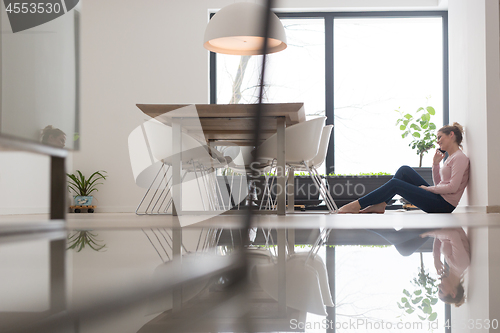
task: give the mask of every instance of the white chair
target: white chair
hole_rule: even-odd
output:
[[[317,170],[325,161],[328,150],[329,143],[333,125],[328,125],[323,128],[317,155],[306,164],[289,164],[290,167],[294,168],[295,171],[303,171],[308,172],[316,187],[323,199],[327,207],[331,213],[335,213],[338,209],[338,208],[325,183],[319,174]]]
[[[159,122],[154,119],[150,119],[132,131],[128,138],[131,163],[136,183],[147,190],[136,211],[137,215],[156,214],[167,214],[172,202],[171,191],[172,186],[178,186],[182,184],[172,184],[171,167],[174,159],[172,147],[172,128]],[[219,167],[226,165],[224,157],[222,163],[220,156],[212,157],[213,152],[209,150],[207,146],[202,144],[187,134],[182,133],[181,161],[183,173],[181,177],[183,181],[189,172],[194,173],[194,178],[190,182],[195,182],[200,192],[200,199],[204,210],[217,210],[221,208],[225,209],[220,188],[217,181],[214,170]],[[140,207],[144,204],[146,208],[142,211]]]
[[[271,170],[271,167],[269,163],[258,163],[252,164],[253,160],[252,151],[253,153],[254,148],[250,146],[228,146],[223,149],[224,156],[228,157],[228,168],[231,172],[230,195],[231,195],[236,207],[239,209],[242,201],[245,200],[251,201],[257,199],[253,197],[256,194],[249,192],[249,189],[252,185],[248,183],[248,176],[252,175],[253,171],[257,171],[262,176]],[[239,188],[238,186],[234,192],[234,175],[239,173],[240,177]]]
[[[326,117],[318,117],[318,118],[297,124],[286,128],[285,133],[286,138],[285,142],[286,150],[286,164],[288,167],[293,166],[302,166],[307,168],[309,164],[318,154],[321,138]],[[256,151],[259,160],[267,161],[273,163],[277,160],[277,134],[274,134],[260,145]],[[260,208],[262,208],[267,195],[266,208],[272,208],[276,206],[272,201],[271,193],[267,192],[262,198]],[[272,189],[274,177],[270,187]]]

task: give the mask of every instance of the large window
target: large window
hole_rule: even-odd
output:
[[[376,13],[278,13],[287,32],[288,48],[284,51],[267,56],[264,102],[304,102],[308,118],[326,115],[329,123],[335,125],[332,136],[327,160],[321,173],[354,174],[361,172],[385,172],[392,173],[401,165],[419,166],[419,159],[415,151],[408,146],[411,140],[401,138],[402,133],[396,125],[399,109],[404,112],[414,112],[420,107],[432,106],[437,111],[432,120],[438,128],[446,122],[448,113],[447,86],[447,12],[403,13],[380,12]],[[211,69],[211,103],[257,103],[258,85],[262,59],[258,56],[247,57],[212,54]],[[430,166],[431,153],[424,158],[423,166]]]
[[[393,173],[401,164],[419,167],[419,158],[414,150],[408,147],[411,138],[401,139],[402,131],[395,124],[400,115],[396,110],[414,113],[420,107],[432,106],[437,112],[432,118],[438,128],[442,126],[443,120],[443,55],[442,18],[379,18],[343,18],[334,20],[334,84],[335,148],[335,169],[336,173],[383,172]],[[422,166],[432,166],[432,154],[426,154]]]

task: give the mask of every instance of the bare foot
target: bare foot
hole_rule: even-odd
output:
[[[359,213],[361,207],[358,201],[356,200],[341,207],[338,211],[339,214],[355,214]]]
[[[360,213],[372,213],[383,214],[387,205],[385,202],[383,202],[378,204],[370,206],[360,211]]]

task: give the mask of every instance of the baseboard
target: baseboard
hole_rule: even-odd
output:
[[[496,205],[492,206],[487,206],[486,208],[486,212],[489,213],[500,213],[500,206]]]
[[[465,205],[461,206],[459,205],[454,211],[454,213],[486,213],[486,206],[475,206]]]
[[[470,205],[466,206],[458,206],[455,210],[454,212],[459,213],[500,213],[500,206],[475,206]]]

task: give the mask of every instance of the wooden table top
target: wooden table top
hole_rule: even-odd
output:
[[[137,106],[145,114],[161,122],[171,126],[174,119],[181,122],[184,131],[191,135],[200,139],[203,137],[207,141],[228,141],[242,145],[249,145],[253,138],[254,118],[258,104],[203,104],[185,105],[163,104],[137,104]],[[263,104],[263,115],[266,119],[262,122],[261,131],[261,136],[262,140],[266,139],[277,131],[277,126],[276,119],[279,117],[285,117],[286,127],[306,120],[303,103],[274,103],[272,104]]]

